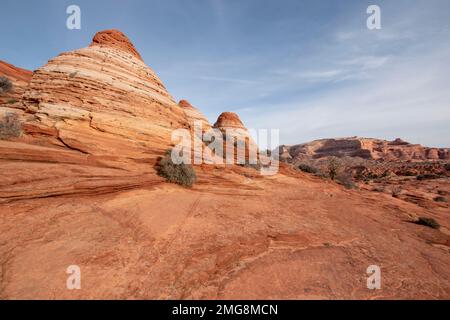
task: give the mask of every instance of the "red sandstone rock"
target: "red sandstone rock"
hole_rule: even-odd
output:
[[[400,139],[391,142],[377,139],[352,137],[354,138],[326,139],[318,140],[298,145],[290,146],[283,146],[292,158],[303,159],[311,158],[312,159],[318,159],[331,156],[344,157],[360,157],[365,159],[369,159],[389,161],[394,161],[399,160],[404,161],[413,160],[411,161],[432,160],[450,160],[450,149],[442,148],[430,148],[415,144],[411,144]]]
[[[258,176],[255,170],[231,166],[226,167],[206,166],[197,167],[198,183],[190,190],[166,183],[156,175],[153,166],[156,160],[171,144],[170,135],[173,128],[189,127],[189,106],[185,103],[176,104],[158,77],[130,49],[130,45],[107,33],[99,37],[96,45],[60,55],[35,72],[29,86],[20,103],[25,110],[24,136],[19,141],[0,141],[0,161],[2,176],[0,183],[0,299],[450,299],[449,214],[446,204],[424,207],[388,195],[366,191],[349,191],[332,182],[301,173],[282,164],[280,174],[269,178]],[[379,263],[382,269],[382,290],[368,290],[366,286],[366,268]],[[82,290],[66,290],[67,267],[74,264],[80,266],[82,274]],[[236,114],[224,113],[216,124],[221,130],[228,128],[246,129]],[[420,216],[433,216],[442,226],[441,231],[409,223]],[[436,182],[431,189],[448,193],[450,185]],[[310,147],[311,154],[327,153]],[[351,142],[349,149],[362,150]],[[415,184],[406,190],[412,194]],[[377,147],[383,153],[384,143]]]
[[[6,76],[13,84],[12,91],[6,94],[0,95],[0,104],[8,104],[8,107],[13,107],[13,101],[19,101],[25,89],[28,85],[31,79],[33,72],[17,67],[5,62],[0,60],[0,76]]]
[[[142,60],[140,55],[131,42],[122,32],[118,30],[113,29],[111,30],[107,30],[99,32],[95,35],[92,41],[91,46],[104,46],[119,49],[132,54],[139,59]]]
[[[121,32],[108,31],[98,33],[94,39],[94,44],[86,48],[62,54],[51,60],[44,66],[35,71],[20,103],[25,112],[23,123],[23,139],[26,143],[20,144],[21,153],[16,150],[12,159],[10,155],[11,147],[4,142],[0,142],[0,157],[9,162],[19,161],[8,174],[7,183],[0,185],[0,201],[23,198],[72,193],[94,193],[116,190],[162,180],[156,175],[153,167],[159,156],[172,146],[171,133],[176,128],[188,128],[188,122],[184,111],[172,98],[154,72],[139,59],[139,55],[131,54],[133,47]],[[84,160],[89,166],[81,165],[71,171],[60,154],[68,154]],[[40,164],[38,172],[26,170],[30,165],[28,161],[36,161]],[[92,166],[97,167],[99,171],[108,170],[108,175],[95,176],[92,171]],[[68,192],[67,188],[74,180],[79,181],[78,187]],[[42,155],[43,150],[50,155],[47,162]],[[38,174],[42,177],[39,181],[34,177]],[[51,189],[45,188],[47,182]],[[68,169],[72,174],[65,174]]]
[[[223,112],[218,118],[215,124],[214,123],[214,127],[221,129],[231,128],[235,128],[246,129],[239,117],[236,113],[230,112]]]
[[[186,100],[182,100],[179,102],[179,106],[183,109],[189,122],[191,126],[193,126],[195,121],[200,121],[202,125],[203,131],[207,131],[208,130],[212,127],[208,120],[197,108],[193,106]]]
[[[31,71],[14,66],[6,62],[0,60],[0,76],[6,76],[12,80],[19,81],[23,81],[21,82],[28,83],[31,79],[32,75],[32,71]]]

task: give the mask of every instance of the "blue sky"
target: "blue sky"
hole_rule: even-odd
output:
[[[340,0],[141,0],[89,0],[2,1],[0,13],[1,40],[0,45],[0,59],[28,69],[37,69],[59,53],[87,46],[97,31],[116,27],[128,35],[146,62],[160,77],[176,100],[184,98],[201,109],[213,123],[222,111],[236,111],[248,128],[280,128],[280,143],[291,144],[329,137],[361,136],[393,139],[397,137],[431,146],[450,147],[450,0]],[[372,31],[366,28],[366,8],[371,4],[380,5],[383,29]],[[66,7],[71,4],[80,5],[82,14],[82,30],[66,29]]]

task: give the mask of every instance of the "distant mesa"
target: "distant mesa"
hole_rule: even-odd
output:
[[[450,160],[450,149],[442,148],[431,148],[422,146],[419,144],[412,144],[399,138],[391,141],[369,138],[350,137],[350,138],[323,139],[297,145],[288,146],[284,145],[279,147],[280,158],[290,161],[293,160],[318,159],[332,156],[341,157],[359,157],[365,159],[388,161],[403,161],[444,160]]]

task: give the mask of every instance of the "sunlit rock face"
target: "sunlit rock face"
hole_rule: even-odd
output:
[[[11,177],[12,186],[7,190],[10,197],[26,197],[27,192],[34,194],[50,194],[88,192],[89,188],[102,191],[148,183],[158,178],[154,172],[154,166],[159,156],[172,146],[171,134],[174,129],[189,127],[185,112],[173,99],[159,78],[143,61],[133,45],[123,33],[115,30],[108,30],[96,34],[91,45],[85,48],[62,54],[51,60],[44,66],[35,71],[20,103],[20,108],[24,111],[23,132],[21,143],[2,142],[2,157],[32,162],[22,164],[28,168],[35,167],[39,171],[25,170],[23,175],[30,174],[28,181],[33,181],[34,176],[41,176],[39,187],[33,187],[33,183],[28,183],[25,189],[14,183],[21,179],[18,175]],[[79,189],[73,189],[74,177],[78,177]],[[67,168],[76,165],[77,169]]]

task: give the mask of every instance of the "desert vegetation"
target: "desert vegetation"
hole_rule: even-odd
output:
[[[444,202],[444,203],[448,202],[448,199],[442,196],[438,196],[433,199],[435,202]]]
[[[418,217],[420,218],[415,222],[416,224],[426,226],[434,229],[438,229],[440,228],[440,224],[433,218],[422,217]]]
[[[298,164],[297,168],[302,171],[306,173],[309,173],[314,174],[318,173],[319,169],[310,165],[303,163],[299,165]]]
[[[335,180],[339,172],[339,170],[341,166],[341,164],[338,158],[336,157],[330,157],[328,161],[328,163],[327,168],[329,177],[333,180]]]
[[[6,93],[10,92],[12,90],[13,86],[13,85],[9,78],[4,76],[1,76],[0,79],[0,95]]]
[[[12,138],[20,137],[22,133],[22,127],[17,115],[18,114],[12,113],[6,113],[0,120],[0,140],[4,140]]]
[[[185,187],[192,187],[196,180],[196,174],[192,166],[183,163],[179,164],[175,164],[172,160],[171,156],[172,150],[167,150],[163,158],[159,162],[157,167],[157,171],[160,176],[166,178],[167,182],[175,183],[181,185]]]

